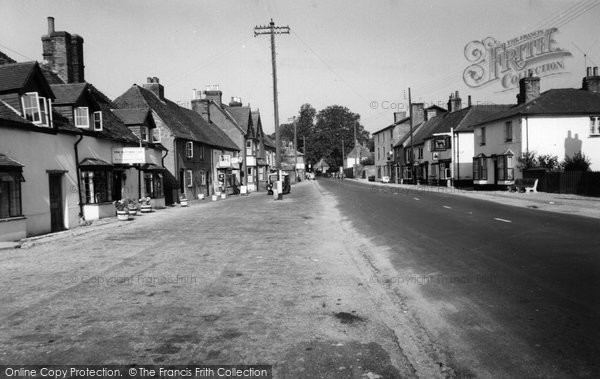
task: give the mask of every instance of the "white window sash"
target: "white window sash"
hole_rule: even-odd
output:
[[[31,115],[31,120],[35,124],[41,123],[41,115],[39,105],[39,97],[37,92],[29,92],[22,96],[21,98],[23,110],[23,117],[29,120],[29,118],[27,118],[29,111],[34,111]],[[26,99],[29,99],[34,96],[36,98],[33,102],[34,105],[26,104]]]
[[[103,116],[101,111],[97,111],[93,113],[93,118],[94,130],[97,131],[102,131],[103,129]],[[99,127],[97,127],[97,121],[99,121]],[[95,118],[99,116],[99,119]]]
[[[74,118],[75,126],[79,128],[89,128],[90,123],[89,122],[89,111],[88,107],[76,107],[74,113]],[[81,121],[85,121],[85,123],[81,123]],[[81,115],[80,112],[84,112]]]
[[[157,127],[152,129],[152,142],[160,143],[161,141],[160,129]]]

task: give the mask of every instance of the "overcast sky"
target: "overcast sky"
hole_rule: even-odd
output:
[[[269,36],[253,37],[254,26],[268,24],[272,17],[278,26],[290,25],[291,34],[276,36],[280,116],[281,124],[296,114],[301,104],[310,103],[318,110],[333,104],[342,105],[361,115],[361,122],[371,133],[392,123],[394,110],[404,110],[408,101],[406,89],[411,86],[413,101],[445,104],[450,93],[459,90],[464,104],[469,94],[475,102],[514,103],[517,90],[505,90],[498,82],[471,89],[463,82],[463,72],[470,64],[465,57],[465,46],[472,41],[491,37],[504,42],[541,28],[559,27],[553,37],[557,46],[572,53],[572,57],[564,58],[564,73],[542,78],[542,91],[552,88],[580,87],[586,64],[582,53],[587,53],[587,66],[600,65],[600,8],[595,1],[535,0],[490,0],[414,1],[384,0],[375,1],[257,0],[234,1],[226,0],[64,0],[58,1],[0,0],[0,50],[18,61],[42,60],[41,36],[47,33],[47,16],[55,17],[56,30],[81,35],[84,39],[85,79],[114,99],[135,83],[143,84],[148,76],[157,76],[165,87],[165,96],[174,101],[189,101],[194,89],[204,89],[206,85],[219,84],[226,102],[234,95],[260,109],[265,132],[274,131],[270,44]]]

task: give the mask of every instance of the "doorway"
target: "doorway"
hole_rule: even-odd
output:
[[[64,224],[63,201],[63,192],[62,185],[63,173],[49,173],[49,199],[50,205],[51,227],[51,232],[55,232],[65,230]]]

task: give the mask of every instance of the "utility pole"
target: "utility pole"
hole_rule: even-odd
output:
[[[414,159],[413,138],[413,113],[411,97],[411,90],[409,86],[408,91],[409,99],[410,121],[410,162],[411,180],[412,184],[416,184],[416,180],[414,176]]]
[[[255,26],[254,31],[254,36],[269,34],[271,38],[272,68],[273,83],[274,103],[274,116],[276,139],[276,166],[279,171],[281,168],[281,144],[279,126],[278,103],[277,78],[276,67],[275,37],[275,34],[289,34],[290,29],[289,26],[277,27],[272,19],[268,26]]]
[[[298,117],[294,116],[293,117],[288,119],[288,121],[292,121],[294,126],[294,166],[295,178],[295,182],[297,182],[297,176],[298,178],[297,171],[297,153],[298,149],[297,144],[297,118]]]

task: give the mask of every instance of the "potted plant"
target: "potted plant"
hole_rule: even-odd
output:
[[[133,199],[129,199],[128,202],[128,207],[129,215],[136,216],[138,211],[138,203],[137,201]]]
[[[113,202],[115,206],[118,220],[125,221],[129,220],[128,202],[124,200],[118,200]]]
[[[188,200],[185,194],[181,194],[180,199],[180,205],[183,207],[187,207],[188,205]]]
[[[150,204],[151,198],[149,197],[144,197],[139,200],[141,213],[148,213],[152,211],[152,207],[151,202]]]

